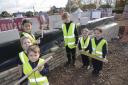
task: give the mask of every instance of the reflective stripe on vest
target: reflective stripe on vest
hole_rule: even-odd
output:
[[[75,28],[75,24],[73,23],[71,23],[67,32],[66,25],[64,23],[62,26],[63,33],[65,44],[65,46],[68,46],[70,48],[75,48],[75,33],[74,35]]]
[[[30,82],[39,82],[44,81],[48,78],[44,76],[44,77],[37,78],[35,79],[36,78],[31,79],[33,78],[29,79]]]
[[[83,50],[88,47],[90,39],[90,37],[87,37],[85,42],[84,43],[84,39],[85,38],[81,37],[79,39],[81,46],[81,47]]]
[[[46,76],[42,76],[39,71],[36,71],[32,73],[28,78],[30,85],[38,85],[36,84],[41,85],[49,85],[48,80]],[[29,62],[28,62],[24,64],[23,65],[23,71],[25,75],[30,74],[28,73],[32,72],[33,69],[32,68]],[[43,64],[44,63],[44,59],[39,59],[38,65],[41,64]]]
[[[28,62],[28,58],[24,51],[20,52],[19,55],[20,59],[23,64],[27,62]]]
[[[35,44],[36,42],[36,40],[33,34],[31,35],[28,33],[22,32],[22,33],[24,36],[29,38],[32,42],[33,43]]]
[[[102,49],[104,44],[107,43],[105,39],[103,39],[98,43],[100,44],[96,45],[95,40],[95,38],[94,38],[91,40],[92,44],[92,50],[94,51],[91,53],[97,55],[97,57],[102,58]]]

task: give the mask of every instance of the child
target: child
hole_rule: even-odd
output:
[[[88,35],[89,31],[86,27],[85,29],[82,29],[81,32],[82,36],[79,38],[78,45],[79,50],[81,50],[83,52],[91,53],[91,46],[90,37]],[[82,53],[81,54],[83,66],[82,67],[83,69],[86,65],[86,67],[88,70],[90,66],[89,67],[90,62],[89,57],[86,55]]]
[[[29,61],[27,54],[27,50],[29,46],[33,44],[31,40],[27,37],[23,36],[24,37],[21,37],[20,41],[22,49],[24,50],[19,53],[19,57],[17,61],[18,61],[19,72],[21,77],[23,77],[22,73],[23,75],[22,68],[22,64],[24,64]],[[27,81],[25,81],[21,83],[21,85],[25,82]]]
[[[64,22],[64,24],[62,24],[62,28],[64,40],[65,45],[67,54],[68,61],[66,62],[65,66],[69,66],[70,63],[72,66],[76,66],[75,65],[76,56],[75,58],[76,50],[76,46],[78,39],[78,35],[75,23],[73,23],[70,19],[70,14],[67,12],[66,12],[62,15],[62,19]]]
[[[92,54],[97,55],[98,58],[103,58],[103,61],[106,62],[107,60],[106,61],[107,48],[108,50],[107,46],[107,42],[102,36],[102,30],[100,28],[96,28],[94,31],[95,35],[95,37],[91,39],[92,47]],[[92,74],[96,76],[98,76],[100,71],[101,71],[103,66],[103,62],[93,58],[92,61],[93,69]]]
[[[32,43],[35,43],[33,44],[37,43],[35,37],[31,32],[32,28],[32,22],[28,21],[30,20],[24,19],[22,23],[22,32],[20,34],[21,38],[23,36],[27,37],[31,39]]]
[[[23,38],[22,36],[20,40],[23,51],[19,53],[19,57],[21,62],[18,64],[25,64],[23,63],[28,62],[27,51],[28,47],[33,44],[31,40],[27,37],[23,36]]]
[[[26,75],[30,73],[34,68],[40,64],[43,64],[44,63],[44,59],[39,58],[40,54],[40,49],[38,45],[33,45],[29,46],[29,47],[27,51],[27,53],[29,60],[29,61],[24,64],[23,65],[23,73]],[[49,85],[49,84],[48,80],[46,76],[44,76],[43,70],[43,66],[42,68],[39,68],[39,70],[32,73],[28,78],[28,83],[31,85]]]

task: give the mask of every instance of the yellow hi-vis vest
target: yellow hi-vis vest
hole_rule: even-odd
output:
[[[81,37],[79,39],[82,50],[86,49],[88,47],[90,39],[90,37],[87,37],[86,41],[84,43],[84,39],[85,38]]]
[[[75,24],[73,23],[71,23],[67,32],[66,25],[64,23],[62,26],[63,33],[65,44],[65,46],[68,46],[70,48],[75,48],[76,47],[75,44],[75,33],[74,35],[75,28]]]
[[[27,62],[28,62],[29,59],[28,58],[24,51],[23,51],[19,53],[19,56],[22,63],[25,64]]]
[[[49,85],[49,84],[48,80],[46,76],[42,76],[39,72],[40,71],[36,71],[32,73],[28,78],[29,84],[32,85]],[[31,73],[33,69],[32,68],[29,62],[28,62],[24,64],[23,65],[23,73],[26,75],[30,73],[30,71]],[[41,64],[45,63],[44,62],[44,59],[39,59],[38,65]]]
[[[36,40],[34,35],[32,34],[31,36],[29,33],[23,32],[21,33],[26,37],[27,37],[31,40],[33,44],[36,44]]]
[[[107,45],[107,41],[104,39],[101,40],[98,45],[96,45],[95,40],[95,38],[92,38],[91,43],[92,41],[92,54],[96,55],[98,58],[103,58],[102,55],[103,57],[102,53],[102,49],[104,44],[106,43]]]

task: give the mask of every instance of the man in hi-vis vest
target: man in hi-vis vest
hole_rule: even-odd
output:
[[[101,71],[103,66],[103,62],[108,62],[106,58],[107,50],[108,49],[107,46],[107,42],[102,36],[102,29],[99,28],[101,27],[97,27],[94,31],[95,35],[95,37],[91,39],[92,47],[92,55],[96,55],[96,57],[94,58],[92,58],[93,71],[92,72],[93,75],[98,76],[100,72]],[[101,59],[102,59],[102,61],[98,60]]]
[[[76,66],[75,65],[76,56],[75,58],[76,50],[76,46],[78,39],[78,34],[75,23],[73,23],[70,19],[70,14],[67,12],[65,12],[62,16],[62,18],[64,22],[64,24],[62,24],[62,29],[64,38],[64,42],[66,49],[68,61],[66,62],[65,66],[69,66],[71,63],[72,66]]]

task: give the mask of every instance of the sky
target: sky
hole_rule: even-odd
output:
[[[34,11],[33,8],[34,5],[34,9],[37,11],[47,11],[51,8],[50,7],[54,6],[59,7],[65,7],[65,5],[66,5],[68,0],[0,0],[0,14],[2,11],[6,11],[10,13],[18,12],[19,10],[19,12],[26,11]]]
[[[0,14],[2,11],[6,11],[10,13],[19,12],[34,11],[33,9],[33,5],[36,12],[37,10],[38,12],[41,11],[47,11],[51,9],[49,8],[53,6],[60,7],[65,7],[68,1],[69,0],[0,0]],[[80,0],[85,2],[83,3],[87,3],[91,1],[89,0]],[[91,0],[92,3],[94,0]],[[106,0],[102,0],[103,2]],[[116,0],[111,0],[114,1]]]

